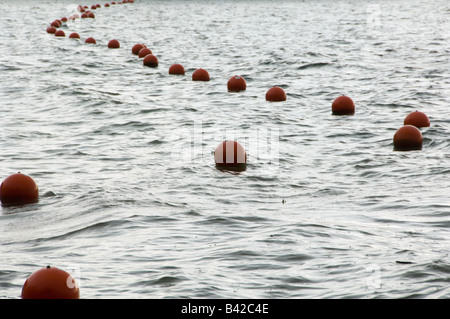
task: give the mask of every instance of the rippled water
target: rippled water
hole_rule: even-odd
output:
[[[450,160],[449,94],[450,82],[449,1],[261,1],[137,1],[133,4],[97,9],[95,19],[76,20],[62,27],[67,37],[56,38],[45,31],[51,21],[73,13],[73,1],[0,2],[0,179],[19,171],[33,177],[40,187],[40,202],[32,205],[0,208],[0,298],[19,299],[24,280],[34,271],[49,264],[71,271],[80,283],[81,298],[449,298]],[[419,109],[430,117],[431,127],[423,129],[424,142],[422,151],[393,152],[392,138],[408,113]],[[246,147],[250,159],[246,170],[239,173],[216,170],[212,153],[223,139],[236,139]],[[342,93],[352,97],[356,105],[355,116],[331,116],[331,101]],[[132,45],[144,42],[160,60],[158,68],[147,68],[131,52]],[[284,87],[288,100],[280,103],[265,102],[265,92],[273,85]],[[226,81],[237,73],[247,80],[246,92],[227,93]],[[200,67],[209,70],[211,82],[191,82],[191,72]],[[170,64],[182,63],[187,71],[185,76],[167,75]],[[121,43],[120,50],[107,49],[107,42],[116,37]],[[97,45],[84,44],[85,37],[97,38]],[[70,32],[79,32],[81,40],[68,39]]]

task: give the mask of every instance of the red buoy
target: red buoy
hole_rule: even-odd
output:
[[[110,4],[109,3],[105,3],[104,7],[110,7]]]
[[[393,141],[395,150],[404,151],[414,150],[418,150],[422,149],[422,145],[423,139],[422,135],[419,129],[412,125],[405,125],[397,130],[394,136]]]
[[[138,43],[140,44],[135,44],[132,48],[132,54],[137,55],[138,55],[140,50],[144,48],[146,46],[143,44]]]
[[[18,205],[34,203],[38,202],[39,194],[38,187],[35,182],[32,178],[26,175],[19,173],[10,176],[5,179],[0,186],[0,200],[2,204],[7,205]]]
[[[266,101],[270,101],[274,102],[285,101],[287,97],[285,91],[281,88],[276,86],[271,88],[266,92],[265,99],[266,97]]]
[[[338,97],[332,102],[332,114],[337,115],[353,115],[355,112],[355,105],[353,101],[350,97],[343,95]]]
[[[88,18],[95,18],[95,16],[93,12],[88,12],[87,15]]]
[[[110,40],[108,44],[108,48],[113,48],[115,49],[120,48],[120,44],[118,40],[115,39],[111,39],[113,40]]]
[[[239,142],[227,140],[217,146],[214,152],[214,156],[215,162],[217,167],[234,168],[241,168],[246,166],[247,161],[247,157],[246,152],[243,146]]]
[[[210,79],[209,73],[204,69],[200,68],[196,70],[195,70],[192,75],[192,80],[195,81],[209,81]]]
[[[80,37],[78,33],[74,32],[75,33],[71,33],[69,36],[69,38],[73,38],[80,39]]]
[[[184,65],[178,64],[173,64],[169,69],[169,74],[183,75],[185,74],[185,70],[183,66]]]
[[[55,34],[57,30],[55,27],[51,26],[50,25],[47,29],[47,33],[51,34]]]
[[[85,44],[86,43],[96,44],[96,40],[94,38],[90,37],[89,37],[85,40]]]
[[[139,58],[144,58],[146,55],[151,54],[152,54],[152,51],[148,48],[144,46],[139,52],[138,55]]]
[[[65,34],[63,30],[58,30],[55,32],[55,36],[58,37],[65,37]]]
[[[410,113],[405,117],[404,121],[404,125],[411,125],[415,126],[419,128],[424,127],[429,127],[430,125],[430,121],[426,114],[422,112],[418,111],[415,111]]]
[[[58,268],[50,266],[47,266],[36,271],[27,278],[22,288],[21,299],[80,299],[80,293],[78,285],[73,276],[67,272]]]
[[[152,54],[149,54],[145,56],[143,61],[143,65],[149,67],[157,67],[158,65],[158,60],[156,56]]]
[[[52,26],[56,28],[59,28],[61,25],[61,23],[60,23],[56,20],[52,22],[51,25]]]
[[[82,19],[87,18],[88,18],[88,13],[84,12],[85,13],[82,13],[81,17]]]
[[[238,75],[235,75],[229,79],[228,84],[227,82],[228,91],[235,92],[243,91],[246,90],[246,82],[244,78]]]

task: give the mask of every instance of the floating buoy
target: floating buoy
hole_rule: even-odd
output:
[[[272,102],[285,101],[286,99],[286,94],[284,90],[281,88],[276,86],[271,88],[266,92],[266,93],[265,97],[267,101],[274,101]]]
[[[64,17],[62,18],[61,19],[62,22],[67,22],[68,20],[68,18],[66,17]]]
[[[139,52],[138,54],[139,58],[144,58],[146,55],[151,54],[152,54],[152,51],[148,48],[144,46]]]
[[[52,26],[56,28],[58,28],[62,25],[57,21],[56,20],[52,22],[51,25]]]
[[[65,34],[63,30],[58,30],[55,32],[55,36],[58,37],[65,37]]]
[[[183,75],[185,74],[185,70],[183,66],[184,65],[178,64],[173,64],[169,69],[169,74]]]
[[[95,16],[93,12],[88,12],[87,15],[88,18],[95,18]]]
[[[196,70],[195,70],[192,75],[192,80],[195,81],[209,81],[210,79],[209,73],[204,69],[200,68]]]
[[[430,125],[430,121],[426,114],[422,112],[418,111],[415,111],[410,113],[405,117],[404,121],[404,125],[411,125],[415,126],[419,128],[424,127],[429,127]]]
[[[393,137],[394,149],[401,151],[418,150],[422,149],[422,145],[423,139],[422,135],[419,129],[412,125],[405,125],[397,130]]]
[[[214,157],[216,166],[220,168],[239,169],[245,167],[247,162],[247,157],[246,152],[243,146],[239,142],[227,140],[217,146],[214,152]]]
[[[149,54],[145,56],[143,61],[143,65],[149,67],[157,67],[158,65],[158,60],[156,56],[152,54]]]
[[[104,7],[110,7],[110,4],[109,3],[105,3]]]
[[[39,194],[38,186],[32,178],[26,175],[19,173],[10,176],[5,179],[0,186],[0,200],[2,204],[7,205],[20,205],[34,203],[38,202]]]
[[[88,18],[88,13],[84,12],[83,14],[82,12],[81,18],[84,18],[82,19],[87,18]]]
[[[111,2],[111,5],[116,5],[116,2],[112,1],[114,2]]]
[[[145,46],[144,44],[135,44],[132,48],[132,54],[137,55],[138,55],[140,50],[146,47]]]
[[[73,38],[80,39],[80,38],[79,34],[74,32],[75,33],[71,33],[69,36],[69,38]]]
[[[47,33],[51,34],[55,34],[57,30],[55,27],[51,26],[49,26],[46,31],[47,31]]]
[[[332,102],[332,114],[335,115],[353,115],[355,112],[355,105],[353,101],[350,97],[343,95],[338,97]]]
[[[101,8],[101,5],[100,4],[96,4],[97,9],[98,8]]]
[[[94,38],[90,37],[89,37],[85,40],[85,44],[86,43],[96,44],[96,40]]]
[[[228,91],[235,92],[246,90],[246,83],[245,79],[242,76],[236,75],[229,79],[228,84],[227,82]]]
[[[110,40],[108,44],[108,48],[113,48],[115,49],[120,48],[120,44],[118,40],[115,39],[111,39],[113,40]]]
[[[79,287],[74,277],[67,272],[56,267],[48,266],[35,271],[27,278],[22,288],[21,299],[80,299],[80,294]]]
[[[93,10],[97,9],[97,6],[96,5],[92,5],[91,8],[91,9],[95,9]]]

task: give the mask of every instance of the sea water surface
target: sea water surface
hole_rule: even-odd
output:
[[[77,1],[9,1],[0,1],[0,180],[19,171],[34,178],[41,192],[37,204],[0,208],[0,298],[19,299],[23,283],[31,273],[49,264],[72,272],[80,285],[81,298],[450,298],[450,98],[450,2],[445,0],[415,1],[304,0],[300,1],[227,0],[223,1],[161,1],[137,0],[133,3],[95,9],[95,19],[78,19],[62,25],[67,37],[59,38],[45,32],[51,21],[76,13]],[[394,152],[392,138],[408,113],[417,110],[427,113],[432,126],[421,129],[424,139],[422,151]],[[224,139],[233,139],[243,144],[248,152],[248,166],[244,172],[222,171],[215,168],[213,150]],[[354,99],[357,112],[352,116],[332,116],[330,103],[342,93]],[[130,50],[135,43],[145,43],[159,59],[158,68],[147,68]],[[232,75],[244,76],[248,90],[230,94],[225,84]],[[280,86],[288,93],[286,102],[266,102],[265,93],[272,86]],[[190,75],[199,67],[210,72],[210,82],[193,82]],[[184,64],[185,76],[168,75],[168,68],[175,63]],[[120,49],[107,49],[110,39],[120,40]],[[84,44],[86,37],[95,37],[97,45]],[[71,32],[79,32],[81,40],[67,38]],[[84,0],[90,6],[98,1]]]

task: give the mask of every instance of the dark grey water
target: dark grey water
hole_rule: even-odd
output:
[[[449,298],[450,166],[449,113],[450,63],[450,5],[448,1],[277,1],[137,1],[133,4],[97,9],[95,19],[76,20],[62,27],[67,37],[58,39],[44,31],[52,21],[71,14],[76,6],[72,1],[0,2],[0,179],[19,171],[33,177],[40,188],[40,202],[29,206],[0,208],[0,298],[19,298],[24,280],[34,271],[49,264],[71,271],[80,283],[81,298]],[[392,138],[408,113],[417,109],[426,113],[432,125],[422,130],[424,141],[422,151],[394,152]],[[247,170],[238,174],[216,170],[212,152],[223,139],[236,139],[246,147],[249,155]],[[342,93],[352,97],[356,105],[355,116],[331,116],[331,102]],[[130,52],[133,44],[144,42],[159,59],[159,68],[147,68]],[[265,92],[275,84],[286,89],[287,101],[279,103],[265,102]],[[246,92],[227,93],[226,81],[237,73],[247,80]],[[191,72],[200,67],[209,70],[211,82],[191,82]],[[184,64],[186,76],[168,76],[168,68],[174,63]],[[108,40],[115,38],[121,42],[121,49],[107,50]],[[84,39],[93,36],[98,45],[85,45]],[[68,39],[70,32],[79,32],[81,40]]]

